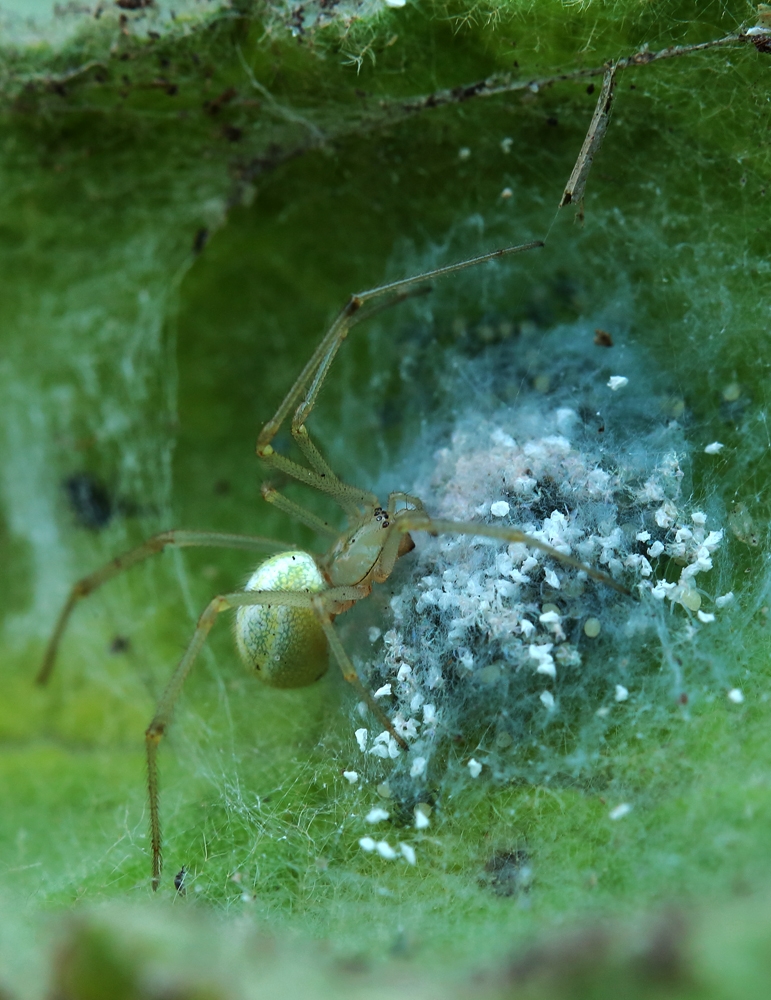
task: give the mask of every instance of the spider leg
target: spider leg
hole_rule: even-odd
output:
[[[292,433],[298,445],[308,460],[312,468],[307,467],[275,451],[269,443],[261,449],[258,445],[258,455],[268,466],[327,495],[342,508],[349,516],[357,517],[361,507],[374,507],[377,503],[377,498],[372,494],[349,485],[344,482],[335,474],[312,442],[304,425],[296,427],[292,425]]]
[[[220,612],[240,607],[267,604],[274,606],[312,608],[319,617],[323,628],[325,620],[330,624],[328,605],[334,615],[339,607],[344,607],[363,596],[359,587],[336,587],[319,594],[285,591],[244,591],[219,595],[212,599],[201,615],[189,644],[158,702],[152,719],[145,733],[152,859],[152,885],[154,892],[158,888],[162,867],[162,848],[159,809],[159,791],[157,757],[159,744],[170,723],[174,707],[192,667]]]
[[[264,499],[296,520],[308,526],[318,533],[335,539],[339,538],[339,532],[320,517],[282,494],[269,483],[265,483],[260,490]]]
[[[388,512],[390,517],[393,517],[396,512],[396,504],[401,503],[407,504],[413,509],[419,511],[424,511],[424,504],[418,497],[400,491],[396,491],[389,494],[388,505]]]
[[[79,601],[125,570],[170,547],[205,547],[242,549],[269,552],[279,552],[294,548],[291,544],[257,536],[250,536],[213,532],[170,530],[153,536],[137,547],[118,556],[94,572],[76,582],[72,587],[58,618],[44,655],[42,664],[36,678],[36,684],[43,685],[47,684],[53,670],[59,645],[72,613]]]
[[[314,597],[314,608],[327,638],[331,650],[340,668],[345,680],[354,686],[359,694],[367,704],[370,709],[384,727],[404,750],[408,750],[408,744],[396,731],[390,719],[378,704],[369,690],[361,681],[333,625],[329,614],[324,607],[323,597]]]
[[[627,596],[631,596],[630,591],[610,576],[551,546],[517,529],[474,522],[465,522],[431,518],[423,511],[399,511],[396,522],[399,532],[425,531],[433,535],[444,534],[460,534],[491,538],[510,543],[523,543],[548,555],[564,564],[584,572],[592,578]]]
[[[362,506],[372,506],[378,502],[373,494],[348,485],[337,477],[312,443],[305,427],[305,423],[314,406],[325,379],[343,341],[354,326],[378,312],[422,292],[426,282],[491,260],[543,246],[542,240],[529,243],[507,247],[354,294],[333,322],[271,419],[263,427],[258,437],[256,450],[259,457],[270,466],[330,496],[350,515],[356,515]],[[291,429],[297,443],[310,465],[310,469],[275,452],[271,442],[294,407]],[[383,296],[391,296],[386,302],[361,310],[365,303],[373,302]]]
[[[385,295],[394,297],[381,308],[389,308],[416,293],[416,287],[434,279],[495,259],[543,246],[542,240],[506,247],[354,294],[340,312],[272,417],[261,430],[257,444],[257,454],[263,458],[268,458],[273,454],[270,443],[292,409],[299,403],[293,420],[297,427],[304,422],[315,404],[316,399],[341,344],[352,327],[362,320],[370,317],[377,309],[360,310],[364,304]]]

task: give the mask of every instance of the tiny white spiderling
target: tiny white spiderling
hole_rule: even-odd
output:
[[[378,823],[387,820],[389,817],[389,813],[384,809],[380,807],[373,807],[365,817],[365,822],[372,824]]]
[[[416,863],[416,853],[413,847],[410,845],[400,842],[398,846],[403,857],[410,865],[414,866]]]

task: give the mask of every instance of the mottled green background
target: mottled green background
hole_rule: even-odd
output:
[[[608,313],[684,403],[696,499],[722,511],[729,533],[720,580],[739,597],[699,654],[709,661],[709,694],[694,679],[692,709],[615,739],[612,793],[635,798],[633,813],[614,825],[603,797],[584,789],[474,786],[442,802],[419,845],[416,869],[364,855],[356,844],[378,780],[374,762],[363,787],[350,788],[340,772],[360,763],[352,736],[352,697],[335,675],[304,692],[271,692],[247,677],[221,624],[185,693],[161,759],[167,871],[160,899],[149,897],[142,735],[156,699],[207,597],[242,580],[250,561],[235,553],[168,554],[110,585],[77,612],[49,689],[31,685],[47,635],[71,581],[154,531],[173,526],[257,533],[309,544],[312,536],[261,502],[254,439],[334,313],[355,290],[494,247],[546,234],[595,105],[586,79],[409,112],[410,99],[503,73],[528,81],[638,52],[711,40],[755,23],[755,11],[744,3],[508,3],[325,8],[328,23],[312,28],[313,12],[190,3],[172,22],[167,4],[148,11],[69,15],[31,27],[6,12],[2,59],[0,157],[2,498],[0,540],[3,607],[0,714],[0,984],[16,995],[40,996],[56,938],[80,941],[58,954],[63,996],[87,996],[89,969],[101,969],[115,996],[156,995],[156,979],[134,980],[152,962],[185,982],[180,955],[196,951],[212,982],[210,995],[239,996],[297,970],[296,941],[330,942],[312,955],[305,990],[400,991],[397,974],[427,997],[485,967],[491,992],[513,989],[501,956],[609,917],[652,922],[675,906],[696,943],[676,951],[664,978],[676,995],[744,996],[770,973],[761,956],[771,936],[766,900],[771,872],[766,537],[768,475],[770,56],[746,42],[623,71],[609,133],[589,179],[584,226],[559,217],[545,251],[435,287],[431,297],[355,333],[329,381],[315,427],[336,468],[364,487],[387,480],[389,465],[418,439],[422,378],[406,362],[438,369],[484,347],[453,342],[458,320],[473,326],[492,312],[541,325]],[[665,923],[650,939],[648,977],[629,958],[648,931],[536,955],[529,989],[568,996],[579,954],[601,970],[597,995],[657,982],[656,936],[678,942],[688,932]],[[496,896],[483,876],[492,854],[526,841],[537,874],[527,896]],[[79,526],[62,482],[85,471],[107,485],[115,514],[100,531]],[[280,937],[269,971],[252,969],[257,932]],[[175,898],[170,876],[184,863],[192,870],[189,895]],[[354,651],[367,613],[345,630]],[[714,439],[726,444],[719,458],[701,452]],[[740,707],[723,697],[735,685],[745,693]],[[555,981],[540,982],[543,965],[556,968]]]

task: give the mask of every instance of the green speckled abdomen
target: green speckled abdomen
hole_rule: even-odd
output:
[[[328,668],[328,646],[322,627],[312,609],[265,605],[239,606],[235,619],[235,635],[238,648],[245,663],[255,668],[259,677],[267,684],[281,688],[305,687],[321,677]],[[278,554],[264,561],[252,575],[245,587],[247,591],[282,591],[318,593],[326,589],[326,584],[313,558],[308,553],[293,551]]]

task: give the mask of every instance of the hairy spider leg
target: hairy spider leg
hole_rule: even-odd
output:
[[[506,247],[354,294],[333,322],[271,419],[262,428],[257,440],[257,455],[271,467],[330,496],[352,517],[357,517],[363,507],[377,506],[377,497],[367,491],[360,490],[345,483],[333,472],[310,439],[305,423],[315,404],[319,393],[340,346],[352,327],[371,316],[381,308],[388,308],[421,291],[418,287],[428,281],[466,269],[491,260],[541,247],[542,240]],[[312,468],[306,467],[276,452],[271,442],[296,404],[291,426],[292,435]],[[361,310],[363,305],[386,295],[392,295],[391,299],[379,307]]]
[[[314,597],[313,601],[315,610],[328,641],[329,645],[346,681],[354,686],[378,720],[404,750],[409,750],[408,745],[404,739],[395,729],[392,721],[377,702],[371,692],[361,681],[332,623],[331,617],[324,607],[324,595]]]
[[[309,608],[316,613],[345,679],[354,685],[389,731],[405,746],[385,714],[360,682],[332,626],[331,617],[368,593],[357,587],[335,587],[317,594],[304,591],[243,591],[219,595],[211,600],[201,615],[189,644],[158,702],[152,719],[145,733],[148,779],[152,860],[152,888],[157,891],[162,868],[161,834],[158,795],[159,791],[157,758],[158,746],[169,725],[174,707],[192,667],[218,615],[225,610],[246,606],[263,605]]]
[[[78,580],[72,587],[58,618],[44,655],[42,664],[36,678],[37,685],[46,685],[53,671],[60,643],[72,613],[78,602],[122,572],[169,547],[205,547],[253,550],[273,553],[286,551],[295,547],[290,544],[265,537],[212,532],[181,530],[169,530],[151,537],[140,545],[116,557],[96,571]]]
[[[490,538],[510,543],[522,543],[546,554],[564,564],[584,572],[592,578],[626,596],[631,596],[631,592],[625,587],[610,576],[551,546],[515,528],[477,523],[431,518],[424,510],[406,510],[397,512],[393,526],[400,532],[425,531],[432,535],[447,534],[459,534]]]
[[[284,495],[277,490],[269,483],[264,483],[261,488],[261,493],[263,498],[294,519],[306,525],[321,535],[337,539],[340,533],[320,517]]]

